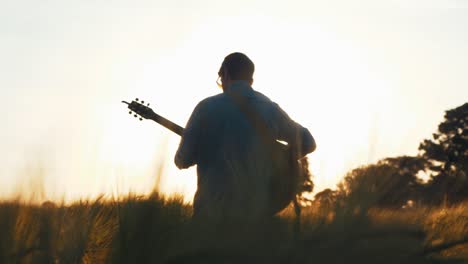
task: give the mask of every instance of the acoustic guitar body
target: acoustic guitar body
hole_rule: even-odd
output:
[[[301,179],[302,167],[294,154],[289,149],[287,145],[284,145],[278,142],[276,142],[271,145],[271,156],[273,171],[270,181],[270,213],[275,214],[286,208],[295,197],[297,193],[300,179]]]

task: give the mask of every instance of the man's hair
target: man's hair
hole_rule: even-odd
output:
[[[223,72],[226,72],[230,79],[235,80],[250,80],[253,78],[253,74],[255,69],[254,63],[243,53],[236,52],[230,54],[226,56],[219,70],[218,75],[223,77]]]

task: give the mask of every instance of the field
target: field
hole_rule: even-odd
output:
[[[299,223],[290,207],[277,217],[257,223],[220,223],[200,221],[196,222],[191,221],[191,207],[176,197],[168,198],[155,194],[140,197],[133,195],[117,200],[107,200],[102,197],[93,201],[79,201],[70,205],[58,205],[48,202],[41,205],[24,204],[18,201],[5,201],[0,204],[0,263],[238,263],[468,263],[468,203],[450,207],[430,208],[418,207],[394,210],[378,209],[371,206],[363,207],[361,203],[346,203],[323,205],[315,204],[304,209]]]

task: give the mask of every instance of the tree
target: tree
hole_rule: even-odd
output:
[[[433,134],[433,140],[426,139],[418,146],[422,157],[428,161],[428,169],[431,173],[431,178],[427,185],[426,194],[427,200],[435,203],[439,203],[445,201],[452,203],[468,199],[468,181],[467,177],[468,173],[468,102],[456,108],[446,111],[443,122],[439,124],[437,132]]]
[[[358,204],[363,207],[371,207],[375,206],[379,207],[396,208],[400,208],[410,200],[418,200],[419,194],[422,187],[422,182],[417,176],[418,172],[425,168],[425,160],[419,157],[401,156],[402,157],[388,158],[379,161],[375,164],[372,164],[355,169],[347,174],[339,186],[339,193],[346,201],[354,204]]]
[[[424,158],[417,156],[416,157],[410,156],[398,156],[400,157],[388,158],[379,161],[378,164],[385,164],[390,166],[394,172],[394,177],[392,185],[394,190],[385,197],[383,204],[398,206],[404,205],[408,200],[416,201],[420,201],[424,187],[422,179],[417,175],[422,171],[424,171],[427,166],[427,162]]]
[[[314,196],[314,201],[318,203],[320,207],[326,208],[330,208],[335,204],[337,197],[337,191],[332,190],[328,188],[318,193]]]

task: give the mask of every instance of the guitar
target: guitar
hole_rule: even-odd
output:
[[[172,131],[182,137],[182,135],[184,128],[161,116],[157,114],[149,107],[149,103],[145,106],[143,101],[141,101],[137,98],[130,103],[123,101],[121,102],[127,104],[130,110],[129,114],[133,114],[135,118],[139,118],[140,121],[144,119],[149,119],[154,121]]]
[[[272,144],[269,144],[271,148],[271,153],[273,172],[270,184],[270,213],[275,214],[281,211],[289,205],[296,197],[296,195],[304,191],[309,191],[306,181],[311,183],[308,177],[307,168],[299,161],[292,154],[287,145],[276,141]],[[148,102],[145,106],[145,102],[137,98],[131,102],[121,101],[127,105],[130,110],[129,114],[133,115],[140,120],[149,119],[154,121],[175,133],[182,136],[184,128],[157,114],[150,108]]]

